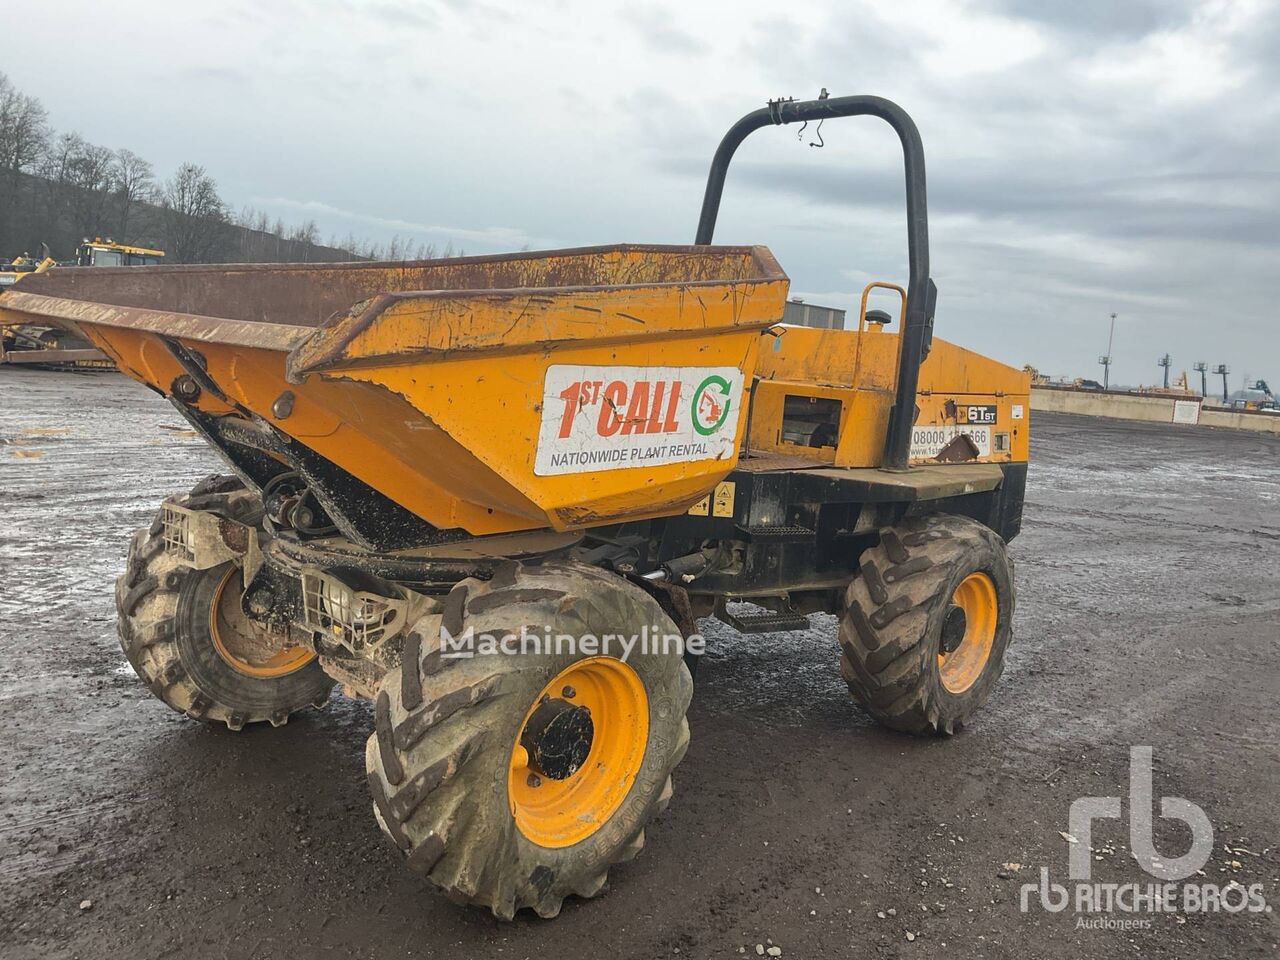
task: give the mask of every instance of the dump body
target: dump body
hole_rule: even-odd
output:
[[[563,529],[678,513],[709,492],[735,465],[746,418],[745,388],[756,365],[761,330],[781,318],[789,281],[764,247],[621,246],[406,263],[75,269],[34,276],[0,298],[3,322],[50,322],[80,330],[127,374],[170,396],[201,429],[272,435],[289,451],[303,447],[438,529],[459,529],[475,535],[544,527]]]

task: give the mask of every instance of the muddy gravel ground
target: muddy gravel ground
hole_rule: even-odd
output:
[[[394,861],[372,818],[362,766],[371,708],[342,698],[281,728],[230,733],[182,718],[151,697],[126,666],[116,642],[111,589],[132,530],[149,522],[160,499],[219,467],[164,400],[114,374],[0,370],[0,956],[9,958],[311,957],[752,957],[776,944],[784,957],[1274,957],[1280,936],[1275,913],[1093,914],[1020,907],[1019,889],[1047,868],[1053,881],[1067,883],[1068,807],[1079,796],[1128,796],[1129,747],[1150,744],[1155,754],[1155,796],[1181,796],[1203,807],[1215,830],[1212,856],[1195,883],[1262,885],[1266,899],[1280,904],[1280,724],[1277,719],[1280,601],[1280,439],[1223,431],[1037,415],[1024,533],[1013,545],[1019,595],[1014,640],[997,694],[971,728],[950,739],[916,739],[878,729],[849,699],[838,673],[834,621],[820,617],[810,633],[741,638],[714,623],[692,710],[693,746],[677,774],[676,797],[636,861],[618,869],[597,901],[568,903],[558,920],[503,923],[438,899]],[[1093,881],[1153,883],[1129,854],[1128,819],[1100,821],[1093,834]],[[1169,858],[1187,850],[1191,833],[1175,821],[1158,819],[1156,845]],[[1130,917],[1137,929],[1093,929],[1086,924]]]

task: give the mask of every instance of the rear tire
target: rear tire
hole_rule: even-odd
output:
[[[905,521],[882,532],[880,543],[862,553],[859,574],[847,588],[845,610],[840,622],[841,672],[855,698],[876,720],[889,727],[915,734],[950,735],[967,723],[989,696],[1002,671],[1015,603],[1012,566],[1001,537],[985,526],[966,517],[940,514]]]
[[[580,651],[479,655],[466,659],[441,657],[441,636],[519,634],[522,628],[574,635],[638,634],[645,624],[678,637],[679,631],[651,596],[621,578],[575,562],[554,562],[534,567],[508,561],[488,582],[471,579],[458,584],[447,598],[443,613],[421,619],[407,640],[402,670],[389,672],[375,702],[376,731],[367,743],[366,760],[377,821],[407,864],[456,902],[487,907],[500,919],[510,919],[523,907],[553,918],[567,896],[593,897],[603,888],[610,867],[633,858],[643,845],[645,824],[665,809],[672,795],[671,772],[685,754],[690,739],[686,715],[693,684],[678,647],[667,653],[633,651],[625,663],[615,657],[582,657]],[[589,745],[567,772],[533,774],[524,747],[538,704],[587,705],[598,678],[601,691],[617,680],[619,692],[595,701]]]
[[[201,571],[186,566],[165,552],[161,516],[149,528],[137,531],[131,543],[126,571],[116,582],[119,642],[132,667],[154,695],[175,710],[200,721],[224,723],[232,731],[262,720],[280,726],[294,713],[308,706],[323,707],[334,684],[307,650],[292,648],[282,657],[269,655],[270,636],[238,613],[240,570],[233,562]],[[176,504],[252,524],[261,522],[261,503],[234,477],[214,476],[202,481],[188,495],[171,500]],[[247,652],[255,641],[264,643],[263,655],[251,660]],[[242,652],[244,659],[237,659],[232,651]],[[235,630],[234,638],[222,634]]]

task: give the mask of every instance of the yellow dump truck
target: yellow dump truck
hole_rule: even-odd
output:
[[[856,701],[887,726],[917,734],[954,734],[990,696],[1010,641],[1015,589],[1005,544],[1019,532],[1028,452],[1029,376],[934,337],[923,154],[915,125],[898,106],[876,97],[774,102],[736,123],[715,155],[693,246],[622,245],[419,262],[65,270],[32,277],[0,298],[0,317],[77,326],[128,375],[164,394],[232,469],[164,502],[152,525],[137,532],[116,588],[120,640],[131,665],[160,700],[193,718],[236,729],[325,704],[335,683],[375,704],[366,760],[375,817],[403,861],[452,898],[509,918],[524,907],[554,917],[566,897],[596,895],[612,865],[633,857],[672,796],[672,772],[686,753],[699,617],[718,616],[743,634],[806,629],[819,610],[839,616],[840,668]],[[711,245],[725,176],[736,146],[754,129],[859,114],[889,121],[904,145],[910,274],[904,287],[886,284],[898,316],[862,307],[856,330],[819,330],[781,325],[789,279],[766,247]]]

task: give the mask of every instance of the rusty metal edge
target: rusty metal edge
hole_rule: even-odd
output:
[[[509,300],[523,297],[552,296],[593,293],[609,290],[636,290],[678,287],[682,290],[741,285],[750,287],[777,282],[789,282],[789,278],[767,247],[760,245],[713,247],[641,245],[615,245],[538,252],[538,259],[560,255],[623,251],[675,252],[701,256],[709,252],[734,252],[749,255],[755,271],[753,276],[730,280],[718,279],[693,281],[506,288],[486,288],[467,290],[389,291],[354,304],[351,312],[331,316],[308,341],[299,342],[291,352],[287,364],[287,379],[297,384],[309,373],[375,365],[391,359],[399,363],[422,357],[441,358],[451,352],[427,349],[399,355],[378,355],[352,360],[342,357],[346,347],[374,324],[381,315],[393,306],[407,301],[476,299]],[[492,257],[458,258],[463,261],[489,262],[529,258],[500,255]],[[349,317],[354,320],[339,338],[328,339],[337,325]],[[742,329],[763,328],[776,321],[740,325]],[[562,341],[539,341],[537,346],[545,347]]]
[[[425,348],[399,353],[382,353],[351,359],[337,358],[301,367],[294,364],[294,355],[310,345],[304,342],[290,354],[286,362],[286,379],[289,383],[302,384],[310,374],[336,377],[345,372],[391,365],[404,365],[428,361],[432,362],[475,357],[480,354],[497,358],[524,353],[538,353],[579,341],[565,338],[556,340],[538,340],[510,347],[463,347],[446,350]],[[638,334],[633,336],[593,337],[588,341],[592,347],[607,347],[632,342],[638,338]],[[674,340],[701,337],[705,332],[701,328],[679,331],[663,331],[663,339]],[[731,329],[742,331],[763,330],[773,325],[769,320],[756,323],[742,324]],[[816,466],[830,466],[825,461]]]
[[[90,301],[50,297],[13,290],[0,297],[0,314],[15,314],[22,318],[14,322],[38,322],[44,320],[55,320],[91,326],[95,325],[160,334],[186,340],[287,352],[314,332],[315,328],[274,323],[269,321],[247,321],[97,303]]]
[[[789,280],[770,251],[762,245],[714,246],[618,244],[437,260],[319,264],[160,265],[146,268],[150,273],[183,274],[366,269],[382,267],[407,268],[436,263],[460,265],[615,252],[685,253],[701,257],[709,253],[735,253],[750,256],[755,276],[730,280],[719,279],[669,283],[610,284],[578,286],[429,291],[397,291],[384,293],[352,305],[361,309],[357,320],[341,337],[325,344],[335,325],[352,313],[335,313],[318,327],[241,320],[97,303],[92,301],[53,297],[11,289],[0,296],[0,314],[11,312],[27,320],[55,319],[60,321],[143,331],[189,340],[280,351],[290,354],[287,369],[288,380],[298,382],[309,373],[340,366],[342,350],[392,304],[412,299],[513,298],[552,294],[559,296],[608,290],[632,290],[678,286],[688,290],[735,284],[753,285]],[[86,275],[100,268],[76,268]],[[308,362],[300,362],[307,351],[314,355]]]
[[[385,294],[364,301],[365,306],[349,330],[326,344],[327,337],[342,318],[331,318],[325,326],[314,328],[312,337],[297,344],[290,354],[287,363],[287,379],[298,384],[307,374],[374,366],[389,363],[408,363],[420,359],[440,359],[451,356],[467,356],[482,352],[496,354],[540,350],[573,341],[574,337],[533,341],[508,349],[497,347],[455,348],[451,349],[423,348],[401,353],[380,353],[358,358],[344,357],[344,350],[392,305],[407,299],[423,299],[436,298],[433,293],[422,297]],[[506,291],[476,291],[474,297],[490,294],[534,295],[554,289],[555,293],[597,291],[604,289],[624,289],[624,286],[608,287],[599,286],[568,288],[534,288]],[[741,330],[763,329],[777,324],[775,319],[730,325],[726,328]],[[661,334],[665,339],[704,335],[705,328],[674,331],[665,329]],[[590,339],[593,345],[610,345],[638,339],[634,337],[597,337]],[[724,286],[724,281],[681,284],[684,288],[707,285]],[[648,286],[663,287],[669,284],[626,285],[625,289],[637,289]]]
[[[635,244],[605,244],[601,245],[523,251],[509,253],[403,261],[353,261],[285,263],[162,264],[131,268],[147,270],[149,274],[248,273],[301,272],[318,270],[357,271],[371,269],[409,269],[442,264],[458,266],[616,252],[683,253],[702,257],[709,253],[751,253],[754,262],[762,269],[775,271],[780,275],[768,279],[785,279],[780,267],[765,246],[748,244],[726,245]],[[116,271],[116,267],[76,267],[77,275],[91,275]]]
[[[80,349],[54,349],[50,349],[9,351],[0,356],[0,362],[12,364],[56,364],[95,361],[109,361],[107,356],[99,350],[90,348]]]

